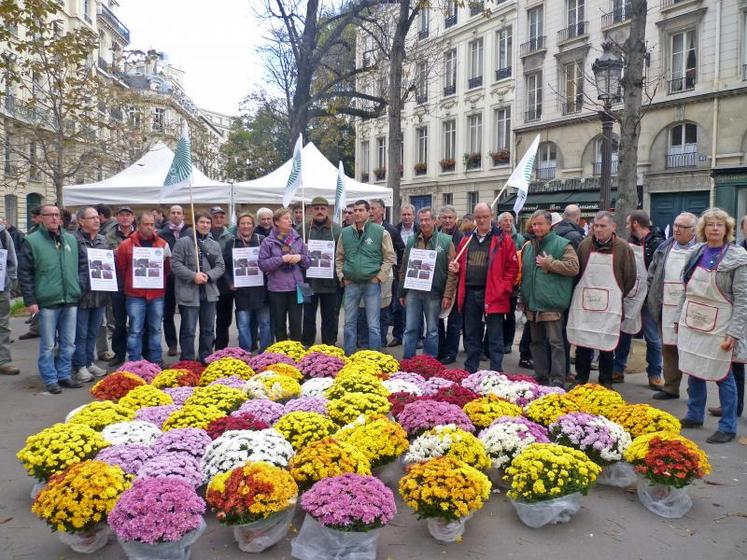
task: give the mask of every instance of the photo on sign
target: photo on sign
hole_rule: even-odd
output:
[[[91,272],[91,276],[94,278],[102,278],[102,271],[99,269],[92,269]]]
[[[234,269],[234,276],[246,276],[246,271],[248,269],[244,266],[237,268]]]
[[[258,267],[250,267],[246,269],[246,272],[247,276],[255,276],[259,275],[260,271]]]
[[[113,271],[106,269],[105,268],[102,272],[102,277],[105,279],[109,280],[113,279]]]

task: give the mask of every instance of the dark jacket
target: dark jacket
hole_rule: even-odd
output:
[[[295,230],[291,229],[286,239],[281,241],[278,236],[278,229],[273,229],[272,233],[261,242],[258,263],[260,268],[266,275],[268,292],[289,292],[297,290],[297,284],[305,282],[303,271],[307,269],[310,265],[307,248],[301,237]],[[295,264],[290,264],[283,262],[282,257],[287,254],[301,255],[301,260]]]
[[[404,255],[405,245],[400,236],[398,229],[385,220],[381,224],[390,235],[396,256],[396,262],[393,268],[394,279],[399,278],[399,271]]]
[[[570,242],[574,249],[577,250],[581,242],[585,236],[585,232],[579,225],[574,222],[564,219],[556,225],[553,229],[557,235],[566,239]]]
[[[240,311],[246,311],[260,309],[268,304],[267,291],[266,287],[267,279],[265,275],[265,285],[252,287],[233,288],[233,281],[234,273],[232,249],[235,247],[239,248],[252,247],[259,247],[265,238],[264,236],[254,233],[248,243],[244,242],[241,238],[235,237],[231,244],[227,245],[223,254],[226,270],[223,279],[234,294],[236,309]]]
[[[319,224],[312,220],[309,221],[306,228],[306,237],[305,241],[314,240],[335,241],[336,245],[339,241],[341,230],[340,226],[332,222],[332,220],[329,216],[324,223]],[[335,278],[333,273],[333,278],[309,278],[308,281],[315,294],[328,293],[334,293],[338,291],[339,287],[339,281]]]
[[[177,238],[172,230],[168,226],[170,222],[167,221],[164,226],[158,231],[158,235],[168,243],[169,247],[173,250],[175,244],[178,239]],[[179,239],[186,236],[193,237],[193,232],[191,227],[185,223],[179,235]]]
[[[455,226],[454,231],[451,235],[452,241],[455,248],[459,246],[460,243],[464,236],[464,233],[460,230],[458,226]],[[441,227],[438,232],[445,233]]]
[[[642,240],[639,239],[632,235],[630,237],[629,242],[634,245],[643,246],[644,262],[647,269],[649,267],[654,254],[658,248],[666,239],[660,228],[652,226],[652,227],[648,235]]]
[[[19,260],[18,278],[20,283],[25,306],[36,304],[42,308],[77,304],[81,293],[78,275],[78,244],[75,238],[61,228],[58,236],[53,236],[45,227],[40,226],[37,230],[27,236],[22,249]]]
[[[415,236],[417,236],[420,232],[420,228],[418,224],[414,222],[413,227],[413,231]],[[402,222],[400,222],[395,226],[398,232],[399,234],[401,240],[401,232],[403,228],[403,226]]]
[[[579,275],[577,281],[583,275],[591,252],[593,250],[603,254],[613,254],[613,265],[615,278],[624,298],[634,288],[637,276],[636,264],[635,257],[632,250],[626,241],[612,234],[611,240],[601,246],[593,235],[587,236],[581,243],[578,250],[579,268]]]
[[[11,233],[5,229],[4,225],[0,223],[0,248],[7,250],[6,272],[5,285],[0,287],[0,292],[10,291],[12,286],[13,282],[17,280],[18,274],[18,254],[19,250],[15,244],[15,241]]]
[[[12,226],[6,229],[12,239],[16,253],[19,253],[22,245],[25,239],[25,234],[15,226]]]
[[[76,239],[78,242],[78,264],[79,280],[82,294],[78,306],[84,309],[98,308],[106,305],[109,300],[109,293],[100,291],[91,291],[90,283],[88,253],[87,249],[99,249],[106,250],[111,248],[103,235],[99,233],[93,239],[80,229],[75,232]]]
[[[211,232],[212,239],[217,242],[220,248],[221,256],[226,247],[231,246],[234,236],[225,226],[221,229],[213,228]],[[228,285],[223,276],[221,276],[217,283],[218,290],[220,295],[228,294],[232,293]]]

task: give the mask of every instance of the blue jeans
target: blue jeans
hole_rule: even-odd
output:
[[[72,359],[73,370],[77,370],[93,363],[96,349],[96,340],[103,321],[106,310],[106,306],[94,308],[79,308],[77,312],[77,316],[75,342],[75,350]]]
[[[366,314],[370,349],[379,350],[381,346],[380,316],[381,302],[381,285],[377,282],[370,282],[366,283],[349,283],[345,288],[344,304],[345,316],[344,349],[346,354],[350,355],[356,351],[357,327],[359,304],[363,299]]]
[[[416,354],[416,348],[422,329],[422,318],[425,314],[426,335],[423,347],[424,353],[435,358],[438,354],[438,325],[441,308],[441,295],[428,292],[423,292],[408,290],[405,300],[406,320],[406,326],[404,334],[404,359],[410,358]]]
[[[76,331],[77,306],[63,306],[58,308],[40,308],[39,313],[40,320],[39,325],[40,342],[39,347],[38,366],[39,372],[45,386],[49,387],[61,380],[71,379],[71,361],[75,348],[74,344]],[[59,337],[59,350],[55,359],[54,352],[54,347]]]
[[[181,323],[179,337],[179,343],[181,350],[181,360],[195,360],[195,352],[194,343],[198,320],[200,330],[197,357],[199,361],[204,363],[205,359],[212,353],[215,339],[216,317],[216,310],[217,302],[202,301],[199,306],[188,306],[180,305]]]
[[[238,332],[239,346],[248,352],[251,351],[253,343],[252,330],[250,326],[253,318],[258,324],[259,352],[264,352],[267,347],[272,344],[272,335],[270,321],[270,314],[268,306],[264,306],[258,309],[248,310],[236,310],[236,320]]]
[[[661,377],[662,373],[662,352],[661,339],[658,326],[650,314],[645,305],[642,311],[642,331],[646,344],[646,350],[647,372],[649,378]],[[632,339],[632,335],[621,332],[619,342],[615,352],[613,371],[623,373],[626,367]]]
[[[722,413],[718,423],[718,430],[726,433],[735,434],[737,430],[736,412],[737,406],[737,389],[733,373],[730,371],[727,377],[721,381],[717,382]],[[704,420],[707,395],[707,386],[704,380],[689,376],[688,383],[688,394],[687,411],[685,418],[701,424]]]
[[[465,293],[462,311],[464,322],[464,344],[467,355],[464,365],[464,369],[471,373],[478,371],[483,350],[483,338],[484,334],[483,319],[484,312],[485,290],[471,288],[467,287]],[[488,314],[486,318],[488,349],[490,360],[490,369],[496,371],[502,371],[503,349],[503,322],[504,314]]]
[[[161,329],[164,306],[164,297],[147,300],[149,299],[126,296],[126,308],[129,321],[129,331],[127,341],[128,360],[135,361],[144,358],[152,362],[160,364],[162,359],[161,338]],[[147,347],[144,352],[143,345],[143,332],[147,322]]]

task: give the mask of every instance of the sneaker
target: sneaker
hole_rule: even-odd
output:
[[[68,379],[62,379],[58,381],[59,386],[67,388],[81,388],[82,384],[74,379],[70,378],[66,378]]]
[[[389,348],[396,347],[402,345],[402,340],[398,338],[393,338],[387,345],[387,347],[391,347]]]
[[[590,365],[590,369],[595,371],[599,369],[599,366],[598,361],[592,361]]]
[[[28,332],[23,334],[19,336],[20,341],[21,340],[26,340],[30,339],[39,338],[40,337],[39,333],[31,331]]]
[[[523,358],[519,360],[519,367],[530,369],[534,369],[534,365],[532,360],[528,358]]]
[[[655,393],[654,394],[652,398],[656,400],[672,400],[679,399],[679,395],[674,395],[662,390],[660,390]]]
[[[454,356],[442,356],[444,357],[438,358],[438,361],[444,365],[449,365],[456,362],[456,357]]]
[[[687,418],[683,418],[680,420],[681,426],[684,429],[692,429],[699,428],[703,426],[703,422],[697,422],[693,420],[691,420]]]
[[[612,379],[612,383],[624,383],[625,380],[623,372],[613,372]]]
[[[20,369],[11,365],[12,364],[8,364],[0,366],[0,375],[16,375],[20,374]]]
[[[735,439],[736,433],[729,433],[720,431],[716,431],[716,432],[707,438],[706,442],[714,444],[718,444],[725,443],[729,442]]]
[[[177,356],[178,354],[178,350],[177,346],[170,346],[168,350],[168,356]]]
[[[106,375],[108,373],[102,368],[101,368],[95,364],[92,364],[86,367],[89,373],[96,377],[102,377]]]
[[[648,381],[648,385],[650,389],[657,390],[657,391],[661,389],[661,388],[664,384],[663,378],[660,376],[656,376],[652,377],[649,377]]]
[[[52,394],[58,394],[62,393],[62,390],[60,386],[56,383],[53,384],[45,386],[46,391]]]
[[[87,367],[83,366],[76,371],[75,376],[75,380],[80,382],[85,383],[93,381],[94,377]]]
[[[115,354],[112,351],[108,350],[98,354],[98,360],[103,361],[108,361],[114,358]]]

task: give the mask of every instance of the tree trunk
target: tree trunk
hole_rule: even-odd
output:
[[[624,74],[622,78],[623,94],[623,114],[619,117],[620,131],[617,198],[615,208],[615,220],[617,224],[617,235],[627,238],[627,231],[625,225],[627,215],[638,206],[637,171],[643,87],[643,74],[646,51],[645,32],[647,13],[647,0],[631,0],[631,15],[630,34],[622,47],[625,61]]]
[[[314,66],[311,61],[316,45],[318,30],[318,8],[319,0],[309,0],[307,4],[303,32],[299,39],[296,57],[297,79],[289,119],[290,140],[288,150],[291,157],[298,135],[306,132],[309,120],[308,115]]]

